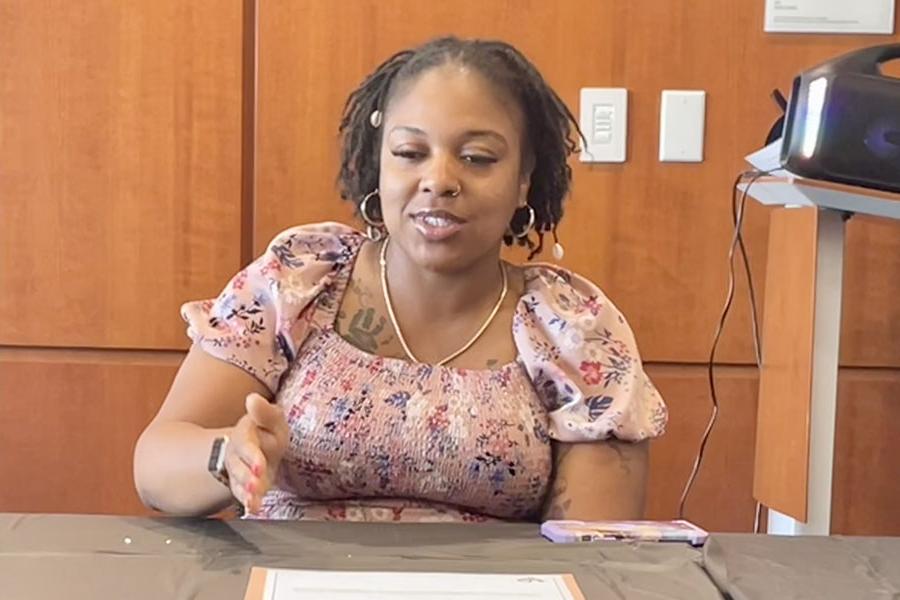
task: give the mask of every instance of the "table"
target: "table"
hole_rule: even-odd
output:
[[[0,599],[13,600],[120,598],[132,599],[242,599],[251,566],[346,570],[384,570],[474,572],[573,573],[587,598],[721,600],[725,591],[736,600],[767,598],[889,598],[900,591],[900,538],[779,538],[736,534],[712,536],[704,550],[679,544],[623,543],[614,542],[577,545],[552,544],[540,538],[536,525],[376,524],[241,521],[95,516],[0,514]]]

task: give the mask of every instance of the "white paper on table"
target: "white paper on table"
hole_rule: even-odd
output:
[[[894,30],[895,0],[765,0],[765,32],[771,32],[891,34]]]
[[[313,571],[252,567],[245,600],[492,600],[500,598],[531,600],[585,600],[572,574],[557,574],[551,575],[388,572]]]

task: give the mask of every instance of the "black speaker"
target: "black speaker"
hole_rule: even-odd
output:
[[[900,80],[881,73],[881,65],[888,60],[900,58],[900,43],[861,49],[836,58],[807,71],[795,78],[786,113],[781,152],[781,165],[789,171],[804,177],[843,183],[876,189],[900,192]]]

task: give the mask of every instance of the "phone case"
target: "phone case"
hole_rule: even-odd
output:
[[[588,521],[552,520],[544,522],[541,526],[541,534],[548,539],[557,543],[589,542],[603,540],[622,540],[672,542],[684,542],[697,546],[702,545],[708,537],[708,532],[685,520],[661,521]]]

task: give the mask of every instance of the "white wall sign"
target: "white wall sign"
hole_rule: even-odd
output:
[[[893,34],[894,30],[894,20],[896,0],[765,0],[765,32],[772,32]]]

